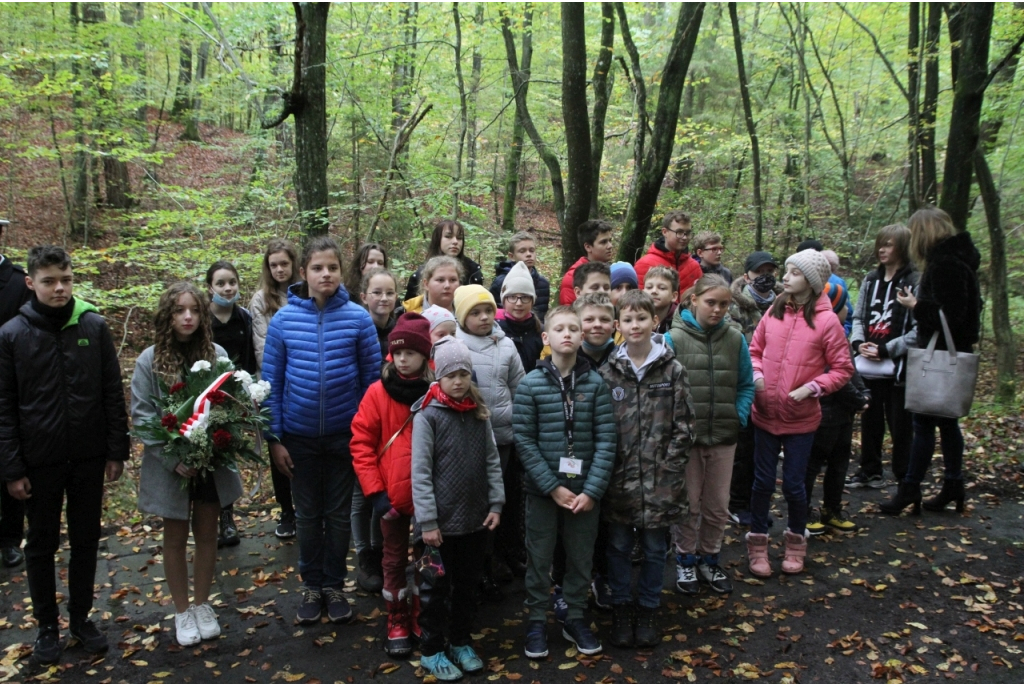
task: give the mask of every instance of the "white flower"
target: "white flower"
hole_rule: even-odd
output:
[[[259,403],[263,402],[269,395],[271,386],[267,380],[261,380],[260,381],[250,384],[247,388],[250,397],[254,402]]]
[[[224,356],[217,357],[216,363],[226,365],[229,369],[233,369],[234,365],[230,358]]]
[[[239,370],[233,374],[233,378],[244,386],[248,387],[247,386],[253,383],[253,379],[251,375],[247,372],[243,370]]]
[[[202,371],[206,371],[211,370],[212,366],[210,362],[205,360],[198,360],[191,366],[190,372],[194,373]]]

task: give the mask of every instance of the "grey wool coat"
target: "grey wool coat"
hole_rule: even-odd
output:
[[[152,443],[143,441],[144,447],[139,484],[138,507],[140,511],[169,519],[186,520],[190,519],[189,493],[184,484],[185,479],[173,471],[178,463],[163,457],[163,442]],[[131,383],[131,413],[133,424],[137,425],[159,414],[152,398],[160,395],[158,378],[153,368],[154,347],[150,346],[137,359]],[[243,495],[240,473],[221,466],[213,474],[221,506],[228,506]],[[216,356],[228,356],[219,345],[215,345]]]

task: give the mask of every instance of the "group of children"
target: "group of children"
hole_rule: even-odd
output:
[[[271,445],[275,493],[282,510],[277,536],[297,536],[302,590],[298,622],[347,622],[353,613],[343,591],[349,542],[355,541],[363,583],[376,574],[388,611],[386,649],[391,656],[408,656],[418,640],[424,669],[444,682],[485,667],[470,643],[476,593],[498,574],[525,573],[527,621],[524,650],[531,659],[548,655],[546,612],[555,596],[562,634],[587,656],[603,649],[585,616],[589,588],[614,613],[610,642],[619,647],[651,647],[661,640],[655,624],[669,544],[675,549],[678,591],[696,595],[702,583],[721,594],[732,590],[718,559],[730,513],[737,445],[752,444],[747,549],[752,574],[771,575],[767,533],[780,449],[785,451],[782,488],[789,508],[782,571],[796,574],[804,568],[809,490],[823,462],[811,459],[822,412],[818,399],[845,386],[853,374],[848,343],[825,289],[832,270],[823,254],[807,249],[789,257],[778,293],[770,254],[753,253],[742,277],[730,285],[713,235],[701,237],[703,252],[720,257],[702,276],[685,247],[691,234],[689,217],[678,212],[668,214],[659,240],[636,266],[610,262],[611,226],[587,221],[578,233],[587,255],[563,278],[559,306],[547,309],[549,282],[535,270],[535,243],[529,234],[515,234],[490,291],[477,281],[479,267],[464,256],[464,229],[456,222],[442,222],[435,231],[431,256],[417,273],[418,289],[398,305],[398,284],[381,245],[363,245],[345,272],[341,250],[330,237],[310,239],[301,258],[287,241],[272,241],[264,254],[262,282],[247,311],[238,304],[238,273],[229,262],[216,262],[207,273],[208,294],[187,283],[173,284],[161,297],[154,320],[154,344],[139,356],[132,380],[132,418],[142,422],[156,411],[153,399],[195,362],[225,356],[270,382]],[[163,517],[165,573],[176,610],[176,637],[183,646],[218,636],[221,628],[208,602],[218,544],[238,543],[229,507],[242,494],[238,472],[220,468],[210,480],[164,458],[160,444],[145,445],[139,492],[139,510]],[[18,323],[64,340],[66,327],[88,328],[105,379],[121,377],[105,325],[80,302],[69,320],[70,279],[60,299],[44,300],[45,284],[71,274],[70,258],[32,252],[29,283],[37,292]],[[22,500],[47,464],[32,462],[42,446],[18,444],[19,373],[29,338],[11,324],[0,330],[0,462],[9,491]],[[58,658],[52,582],[58,523],[29,542],[30,580],[40,632],[36,658],[50,664]],[[106,648],[106,640],[87,620],[92,594],[74,584],[94,560],[97,535],[89,544],[72,542],[72,634],[95,652]],[[95,451],[111,480],[128,454],[123,406],[102,394],[106,414],[88,426],[107,425],[106,447]],[[185,550],[190,526],[195,537],[191,595]],[[640,572],[633,581],[634,548],[640,549]],[[408,575],[410,541],[414,547],[415,574]],[[74,461],[60,467],[65,480],[73,475]]]

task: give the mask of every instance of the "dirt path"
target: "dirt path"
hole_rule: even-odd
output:
[[[663,643],[652,651],[607,650],[599,659],[576,656],[550,619],[551,658],[535,663],[522,656],[522,581],[507,586],[503,604],[481,606],[477,647],[490,669],[465,682],[507,681],[580,682],[657,682],[762,679],[774,682],[933,681],[968,679],[989,682],[1020,682],[1024,663],[1024,609],[1021,595],[1023,498],[1003,499],[969,490],[973,496],[967,512],[893,518],[868,513],[886,491],[853,490],[848,499],[862,530],[852,536],[823,536],[811,542],[807,575],[758,581],[745,576],[740,529],[729,529],[723,558],[737,586],[732,596],[685,598],[673,593],[674,568],[667,569],[661,621]],[[220,555],[215,588],[224,633],[222,639],[183,651],[174,641],[172,611],[158,560],[159,533],[140,526],[104,539],[96,582],[104,584],[94,617],[112,640],[107,658],[91,659],[78,648],[66,649],[61,666],[42,670],[26,657],[36,630],[29,620],[28,586],[20,569],[0,575],[0,648],[6,652],[0,666],[0,680],[95,682],[406,682],[418,679],[417,661],[393,662],[379,648],[384,629],[381,598],[350,591],[358,618],[352,625],[300,627],[292,624],[297,598],[297,545],[276,540],[268,512],[252,512],[243,525],[243,544]],[[600,632],[608,631],[610,616],[593,613]],[[780,523],[774,523],[775,543],[781,537]]]

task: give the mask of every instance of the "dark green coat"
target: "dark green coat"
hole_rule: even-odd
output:
[[[536,369],[525,376],[517,388],[513,408],[513,426],[517,453],[526,473],[525,486],[527,493],[539,496],[549,496],[560,484],[576,494],[583,493],[598,501],[604,496],[615,459],[616,433],[609,389],[601,377],[580,354],[576,366],[574,453],[582,462],[582,474],[573,478],[559,472],[560,459],[568,454],[562,401],[557,376],[558,372],[549,359],[539,362]]]

